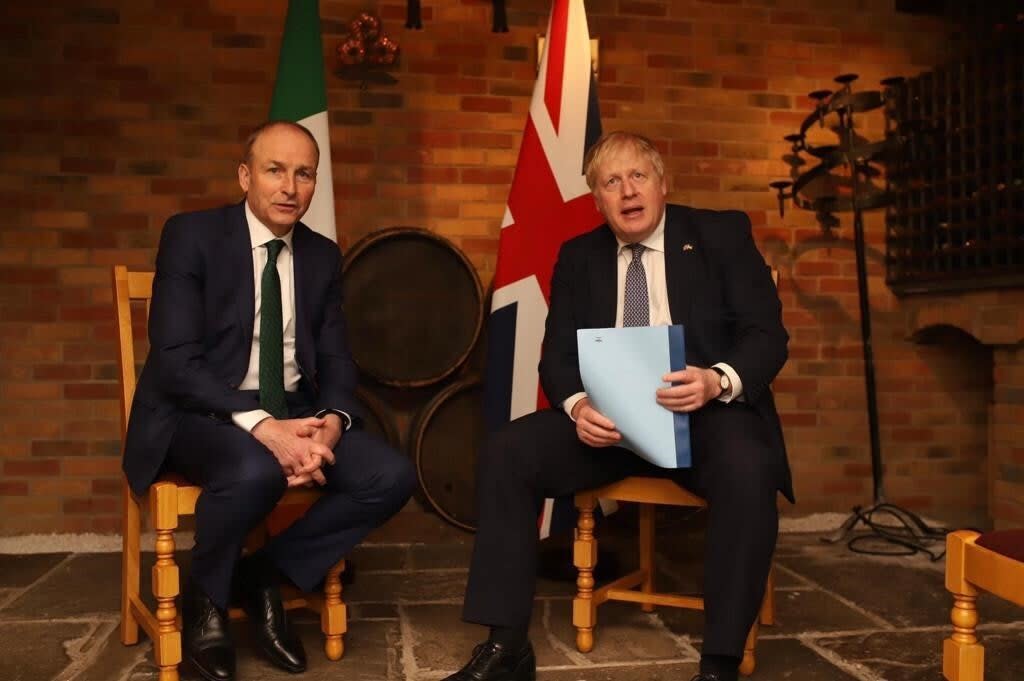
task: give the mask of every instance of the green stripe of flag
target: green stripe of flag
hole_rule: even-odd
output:
[[[318,0],[290,0],[283,36],[276,81],[270,109],[270,120],[298,121],[314,114],[327,110],[327,104],[323,54],[318,7]]]

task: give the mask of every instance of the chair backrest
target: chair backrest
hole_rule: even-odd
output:
[[[112,278],[115,310],[118,332],[118,344],[121,387],[121,433],[123,442],[126,431],[132,401],[137,383],[131,307],[133,301],[145,302],[145,319],[148,320],[154,274],[152,272],[130,271],[125,266],[117,265],[112,268]]]

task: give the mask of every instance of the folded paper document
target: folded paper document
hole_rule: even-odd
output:
[[[671,325],[577,330],[577,337],[581,376],[588,396],[596,409],[613,421],[623,437],[621,445],[661,468],[682,468],[691,466],[689,414],[672,412],[656,402],[656,389],[669,386],[661,379],[665,374],[685,368],[684,334],[682,325]]]

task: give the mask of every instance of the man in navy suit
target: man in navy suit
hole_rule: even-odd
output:
[[[235,658],[224,615],[234,591],[254,623],[256,643],[274,664],[294,673],[305,670],[305,655],[298,637],[288,627],[277,584],[283,578],[308,591],[371,530],[402,508],[412,491],[416,475],[407,458],[360,428],[359,410],[353,396],[357,374],[347,346],[341,287],[341,256],[337,245],[300,222],[315,191],[319,149],[313,136],[299,124],[278,121],[264,124],[250,136],[237,175],[246,200],[236,205],[173,216],[164,227],[158,251],[149,324],[150,351],[132,404],[123,465],[132,490],[141,494],[161,472],[177,472],[204,489],[196,506],[196,529],[191,574],[182,592],[183,652],[205,678],[220,681],[234,678]],[[273,509],[287,487],[319,485],[325,492],[304,515],[260,550],[239,560],[246,534]]]
[[[769,385],[786,361],[788,336],[781,322],[781,305],[769,270],[753,241],[749,219],[738,211],[713,211],[666,204],[667,187],[662,159],[651,141],[634,133],[614,132],[603,136],[587,154],[585,176],[606,224],[563,244],[554,271],[540,370],[542,386],[553,408],[514,420],[492,437],[478,461],[478,527],[463,612],[465,620],[490,627],[490,637],[475,649],[468,663],[446,681],[533,681],[536,661],[527,636],[534,594],[537,557],[537,517],[544,498],[562,496],[634,475],[669,475],[709,501],[705,562],[705,624],[700,671],[694,681],[735,681],[746,638],[762,600],[777,535],[776,493],[781,490],[792,502],[792,489],[780,424]],[[662,377],[667,385],[651,396],[666,409],[690,414],[693,468],[668,472],[617,446],[622,438],[613,422],[593,408],[580,378],[576,333],[577,329],[662,324],[684,325],[687,368]]]

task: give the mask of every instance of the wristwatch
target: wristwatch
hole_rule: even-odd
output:
[[[714,366],[710,368],[719,375],[719,384],[721,391],[716,399],[728,395],[731,391],[731,383],[727,374],[719,367]]]

